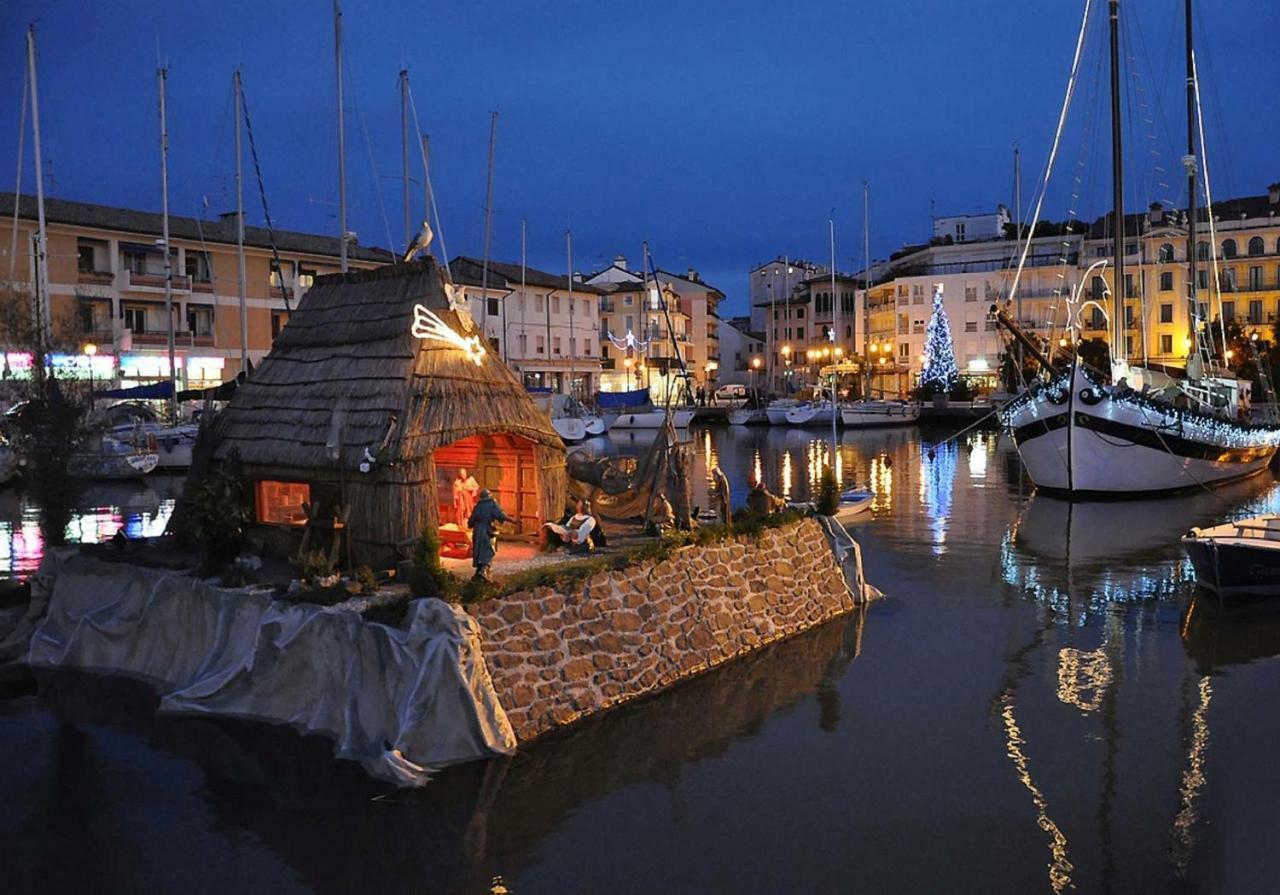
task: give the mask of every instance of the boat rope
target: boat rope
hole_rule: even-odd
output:
[[[436,202],[435,192],[431,179],[426,149],[419,139],[419,149],[424,171],[424,179],[430,204],[430,216],[434,218],[435,225],[434,230],[436,238],[440,246],[440,256],[443,262],[445,276],[451,280],[451,275],[448,268],[449,257],[446,248],[443,227]],[[416,133],[422,134],[411,84],[406,84],[407,95]]]
[[[383,224],[388,246],[393,246],[397,244],[392,236],[381,188],[381,184],[374,158],[371,140],[363,105],[352,100],[358,115],[364,140],[374,187],[373,191],[377,201],[378,208]],[[346,62],[344,52],[344,62],[346,69],[346,77],[351,86],[349,93],[354,98],[357,94],[355,80],[350,66]]]
[[[17,170],[15,187],[9,271],[9,280],[12,281],[15,275],[17,252],[19,210],[21,196],[21,183],[26,120],[29,95],[29,83],[27,69],[24,65],[24,76],[18,139],[17,160]]]
[[[1039,220],[1049,181],[1060,145],[1072,99],[1075,89],[1085,42],[1086,31],[1092,8],[1092,0],[1086,0],[1080,30],[1078,34],[1069,78],[1054,137],[1037,197],[1027,237],[1024,242],[1010,292],[1010,299],[1015,297],[1032,243],[1031,237]]]
[[[1223,362],[1226,363],[1227,341],[1224,316],[1222,310],[1221,286],[1215,224],[1212,206],[1212,197],[1202,112],[1200,100],[1198,62],[1193,50],[1192,57],[1192,68],[1200,146],[1200,159],[1204,179],[1205,201],[1210,233],[1210,253],[1212,261],[1213,279],[1212,294],[1217,300],[1217,308],[1223,348]]]
[[[286,311],[291,313],[291,306],[289,298],[289,291],[285,284],[282,265],[276,243],[271,215],[269,211],[266,193],[248,109],[247,94],[241,82],[241,103],[244,115],[244,121],[264,215],[272,256],[272,264],[280,284],[280,290],[284,300]]]

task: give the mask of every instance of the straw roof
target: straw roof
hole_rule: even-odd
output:
[[[366,447],[376,447],[386,435],[393,413],[397,419],[383,459],[397,464],[423,459],[436,448],[473,434],[510,433],[563,453],[562,441],[509,368],[490,352],[478,366],[458,348],[444,342],[417,338],[411,333],[416,303],[426,306],[457,333],[468,334],[457,312],[450,311],[439,266],[430,257],[422,261],[318,278],[299,303],[266,359],[237,393],[220,421],[215,459],[225,459],[234,448],[245,465],[303,470],[336,468],[325,447],[341,426],[344,467],[356,469]]]

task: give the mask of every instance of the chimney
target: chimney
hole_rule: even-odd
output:
[[[233,210],[233,211],[224,212],[219,215],[220,221],[229,225],[234,226],[236,225],[239,212]]]
[[[1163,222],[1163,210],[1161,204],[1158,202],[1154,202],[1149,206],[1150,216],[1150,221],[1154,224],[1159,224]]]
[[[1280,204],[1280,183],[1273,183],[1268,187],[1269,197],[1269,204],[1274,205]]]
[[[613,260],[613,265],[625,271],[628,269],[627,264],[627,260],[625,256],[621,254],[617,254]]]
[[[696,283],[700,282],[699,275],[698,271],[690,266],[687,271],[687,279]]]

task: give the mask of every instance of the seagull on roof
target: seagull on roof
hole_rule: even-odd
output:
[[[434,236],[433,232],[428,221],[424,221],[417,235],[404,256],[404,262],[410,262],[418,252],[427,250]]]

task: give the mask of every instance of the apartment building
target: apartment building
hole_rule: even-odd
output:
[[[764,333],[751,330],[751,316],[722,319],[720,329],[721,363],[719,380],[721,384],[739,384],[763,387],[764,381],[765,340]]]
[[[165,316],[165,251],[160,214],[57,199],[45,199],[50,308],[55,349],[49,360],[60,376],[129,386],[168,379],[168,326]],[[175,364],[179,388],[210,387],[236,375],[241,369],[241,324],[235,214],[211,220],[171,216],[169,253],[176,348]],[[245,227],[247,355],[251,364],[262,361],[295,305],[316,276],[339,271],[340,246],[338,238],[280,230],[273,232],[281,266],[273,267],[272,236],[264,227]],[[34,295],[36,272],[34,250],[38,214],[34,197],[21,196],[14,229],[15,195],[9,192],[0,196],[0,278],[24,296]],[[348,245],[351,268],[372,267],[395,260],[386,250]],[[23,346],[13,345],[13,333],[6,333],[5,375],[21,376],[32,360]]]
[[[719,305],[725,297],[720,290],[702,280],[698,272],[692,268],[682,275],[659,269],[655,273],[672,316],[680,356],[678,361],[670,347],[658,344],[663,340],[653,338],[655,323],[665,336],[666,328],[658,293],[644,290],[645,278],[642,271],[630,270],[624,256],[617,256],[609,267],[588,277],[585,282],[602,290],[602,349],[609,349],[602,357],[607,370],[612,367],[611,383],[620,385],[627,377],[625,368],[620,371],[616,362],[626,360],[626,354],[619,354],[619,340],[626,341],[626,332],[639,333],[630,324],[639,322],[658,359],[656,371],[664,375],[668,366],[682,362],[696,388],[714,389],[718,382],[721,362]],[[646,303],[643,312],[637,300]]]
[[[774,260],[757,265],[748,272],[748,299],[751,310],[751,329],[758,331],[766,330],[767,311],[761,310],[771,302],[775,303],[790,295],[793,287],[806,280],[830,274],[830,266],[796,258],[779,256]]]
[[[493,353],[507,362],[528,388],[546,388],[587,400],[601,387],[600,288],[559,275],[514,263],[489,261],[487,277],[483,260],[459,255],[449,263],[454,282],[467,288],[473,319],[481,325]]]

